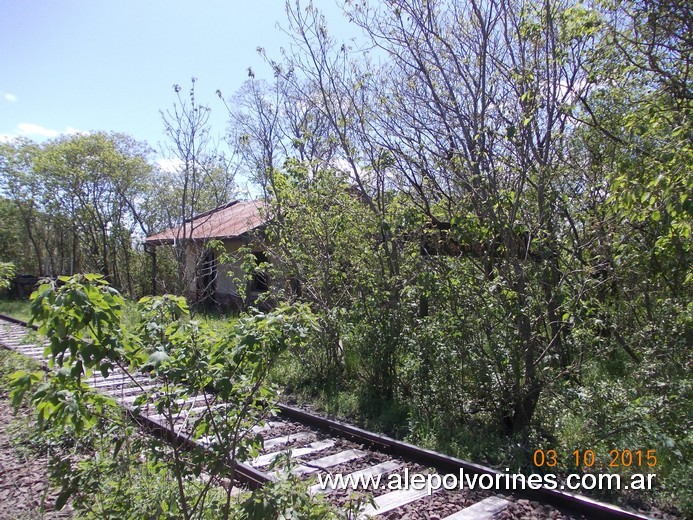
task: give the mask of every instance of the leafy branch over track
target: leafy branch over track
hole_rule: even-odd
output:
[[[48,340],[47,352],[54,370],[45,378],[42,373],[16,372],[12,377],[12,400],[17,407],[26,394],[36,407],[40,427],[57,435],[68,434],[75,437],[73,449],[62,454],[54,476],[61,484],[60,507],[70,498],[98,516],[98,499],[89,500],[87,495],[99,490],[105,492],[118,479],[125,481],[134,478],[130,467],[101,483],[105,472],[97,470],[107,458],[114,466],[132,464],[132,447],[136,434],[131,424],[115,410],[114,401],[90,388],[84,381],[96,370],[106,377],[116,371],[128,369],[129,374],[145,370],[157,384],[154,391],[130,376],[143,392],[134,402],[134,407],[152,407],[171,427],[186,398],[200,396],[204,410],[190,425],[190,436],[208,447],[191,453],[175,442],[169,447],[149,441],[144,452],[146,462],[170,478],[176,490],[165,509],[176,518],[228,518],[239,505],[232,501],[232,486],[238,461],[257,454],[261,439],[253,431],[274,409],[277,390],[266,382],[268,372],[279,354],[287,348],[299,346],[315,326],[310,309],[305,305],[280,305],[271,312],[242,317],[219,331],[191,318],[184,299],[172,296],[143,298],[139,303],[142,319],[130,332],[123,322],[124,300],[100,275],[79,275],[43,284],[33,296],[33,321]],[[105,445],[95,440],[96,431],[106,431],[111,438]],[[128,510],[127,500],[120,503],[112,494],[106,503]],[[307,508],[314,502],[301,497],[299,501]],[[246,507],[249,512],[254,501],[248,501]]]

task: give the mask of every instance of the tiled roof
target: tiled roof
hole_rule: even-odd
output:
[[[266,222],[261,210],[265,204],[261,201],[235,201],[225,205],[195,216],[186,223],[185,237],[196,240],[223,239],[237,237],[261,226]],[[145,243],[154,245],[173,244],[176,239],[183,238],[183,227],[166,230],[150,236],[145,239]],[[190,232],[191,224],[193,230],[191,237]]]

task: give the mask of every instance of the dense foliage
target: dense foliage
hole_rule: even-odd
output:
[[[662,456],[657,472],[660,504],[690,512],[692,505],[685,463],[691,456],[691,251],[693,137],[689,75],[691,16],[682,2],[607,2],[589,5],[564,0],[529,3],[486,0],[395,2],[344,2],[345,14],[366,36],[361,48],[335,41],[313,5],[290,4],[287,11],[293,44],[277,62],[268,58],[276,73],[273,85],[252,79],[235,100],[232,129],[264,190],[272,220],[268,232],[279,295],[312,303],[322,328],[294,359],[302,368],[284,379],[295,388],[324,393],[333,407],[378,418],[385,427],[461,455],[532,469],[530,456],[537,447],[548,446],[568,455],[577,447],[605,454],[612,448],[656,449]]]
[[[227,104],[235,164],[209,149],[208,108],[195,100],[195,85],[163,116],[172,156],[180,165],[175,175],[153,176],[141,146],[122,136],[99,134],[60,139],[42,146],[25,141],[2,145],[3,194],[0,204],[0,260],[15,262],[19,272],[63,274],[94,268],[127,292],[139,294],[146,285],[143,254],[131,249],[138,225],[145,232],[175,224],[222,201],[215,196],[232,193],[232,172],[239,167],[254,175],[267,203],[268,225],[263,231],[271,263],[271,290],[265,301],[309,302],[317,323],[304,340],[287,345],[277,377],[291,389],[325,397],[329,406],[421,443],[479,460],[530,470],[533,450],[547,447],[565,455],[560,470],[570,471],[569,453],[592,448],[606,461],[609,449],[656,450],[658,457],[656,492],[620,497],[634,504],[643,501],[689,515],[693,510],[688,462],[693,454],[691,347],[693,332],[691,225],[693,221],[693,92],[690,85],[692,16],[682,0],[608,0],[588,4],[567,0],[517,2],[508,0],[345,2],[343,13],[363,37],[347,44],[335,40],[314,5],[287,2],[287,32],[293,40],[278,60],[264,54],[275,75],[272,82],[251,78]],[[162,325],[137,331],[160,350],[149,362],[193,374],[197,369],[186,356],[191,342],[211,356],[222,347],[186,321],[174,330]],[[175,301],[150,300],[144,314],[176,321]],[[181,283],[186,252],[184,240],[167,270]],[[86,357],[114,362],[97,349]],[[183,359],[167,352],[168,344],[178,347]],[[250,317],[239,326],[258,327]]]
[[[14,230],[15,237],[7,237],[7,248],[2,254],[15,254],[10,259],[16,262],[20,273],[51,276],[89,271],[101,272],[117,285],[131,292],[141,291],[142,279],[136,279],[144,258],[133,250],[133,243],[138,233],[142,233],[143,218],[138,211],[139,203],[152,179],[153,169],[148,160],[150,152],[146,146],[120,134],[99,133],[60,138],[41,146],[28,141],[15,141],[2,145],[3,205],[12,213],[7,220],[8,230]]]
[[[10,262],[0,262],[0,291],[6,290],[11,286],[11,282],[14,276],[15,266]]]
[[[276,389],[267,383],[267,373],[283,350],[300,346],[314,323],[307,305],[280,305],[269,313],[242,317],[221,328],[211,328],[203,322],[192,320],[185,300],[176,296],[150,297],[140,300],[140,321],[129,331],[123,320],[124,299],[99,274],[61,278],[62,284],[46,283],[33,295],[32,319],[48,342],[47,350],[53,370],[48,373],[20,370],[11,375],[12,402],[17,408],[27,396],[36,410],[38,428],[46,442],[54,443],[49,470],[52,479],[61,489],[56,506],[61,509],[68,499],[79,513],[88,518],[262,518],[263,509],[283,514],[292,509],[303,518],[337,518],[330,509],[308,495],[293,477],[250,497],[234,498],[232,485],[237,463],[257,453],[262,439],[252,430],[272,413]],[[115,367],[128,368],[132,374],[143,370],[162,383],[154,390],[141,389],[143,393],[134,401],[135,412],[145,405],[153,408],[171,430],[186,398],[205,394],[207,398],[198,402],[206,409],[189,424],[189,434],[205,448],[191,451],[178,443],[168,443],[142,434],[111,398],[95,391],[84,382],[94,370],[107,377]]]
[[[223,155],[209,141],[208,109],[194,99],[194,78],[189,102],[179,96],[171,110],[162,114],[166,134],[171,144],[163,152],[167,169],[154,162],[154,151],[146,144],[123,134],[100,132],[62,136],[41,144],[25,139],[15,139],[0,144],[0,260],[14,262],[20,275],[47,276],[52,277],[89,272],[101,273],[115,287],[129,295],[139,297],[152,291],[152,259],[145,251],[142,243],[145,236],[183,224],[184,228],[175,248],[161,248],[157,251],[156,274],[157,291],[182,293],[189,281],[184,279],[185,265],[196,258],[185,258],[192,227],[187,223],[192,216],[232,200],[236,190],[232,169]]]

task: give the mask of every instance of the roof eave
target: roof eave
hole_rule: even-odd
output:
[[[194,243],[203,242],[207,242],[213,240],[218,240],[223,241],[227,240],[242,239],[249,237],[251,232],[255,232],[264,228],[266,224],[262,224],[240,234],[223,236],[209,237],[186,239]],[[158,246],[165,245],[174,245],[177,239],[169,238],[161,238],[149,237],[144,240],[144,243],[148,245]]]

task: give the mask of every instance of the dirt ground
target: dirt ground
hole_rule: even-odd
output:
[[[35,519],[63,519],[72,518],[72,513],[68,504],[63,510],[58,512],[54,510],[54,504],[58,493],[49,489],[47,473],[47,457],[24,454],[13,444],[11,424],[13,417],[7,396],[0,393],[0,519],[22,520]]]

